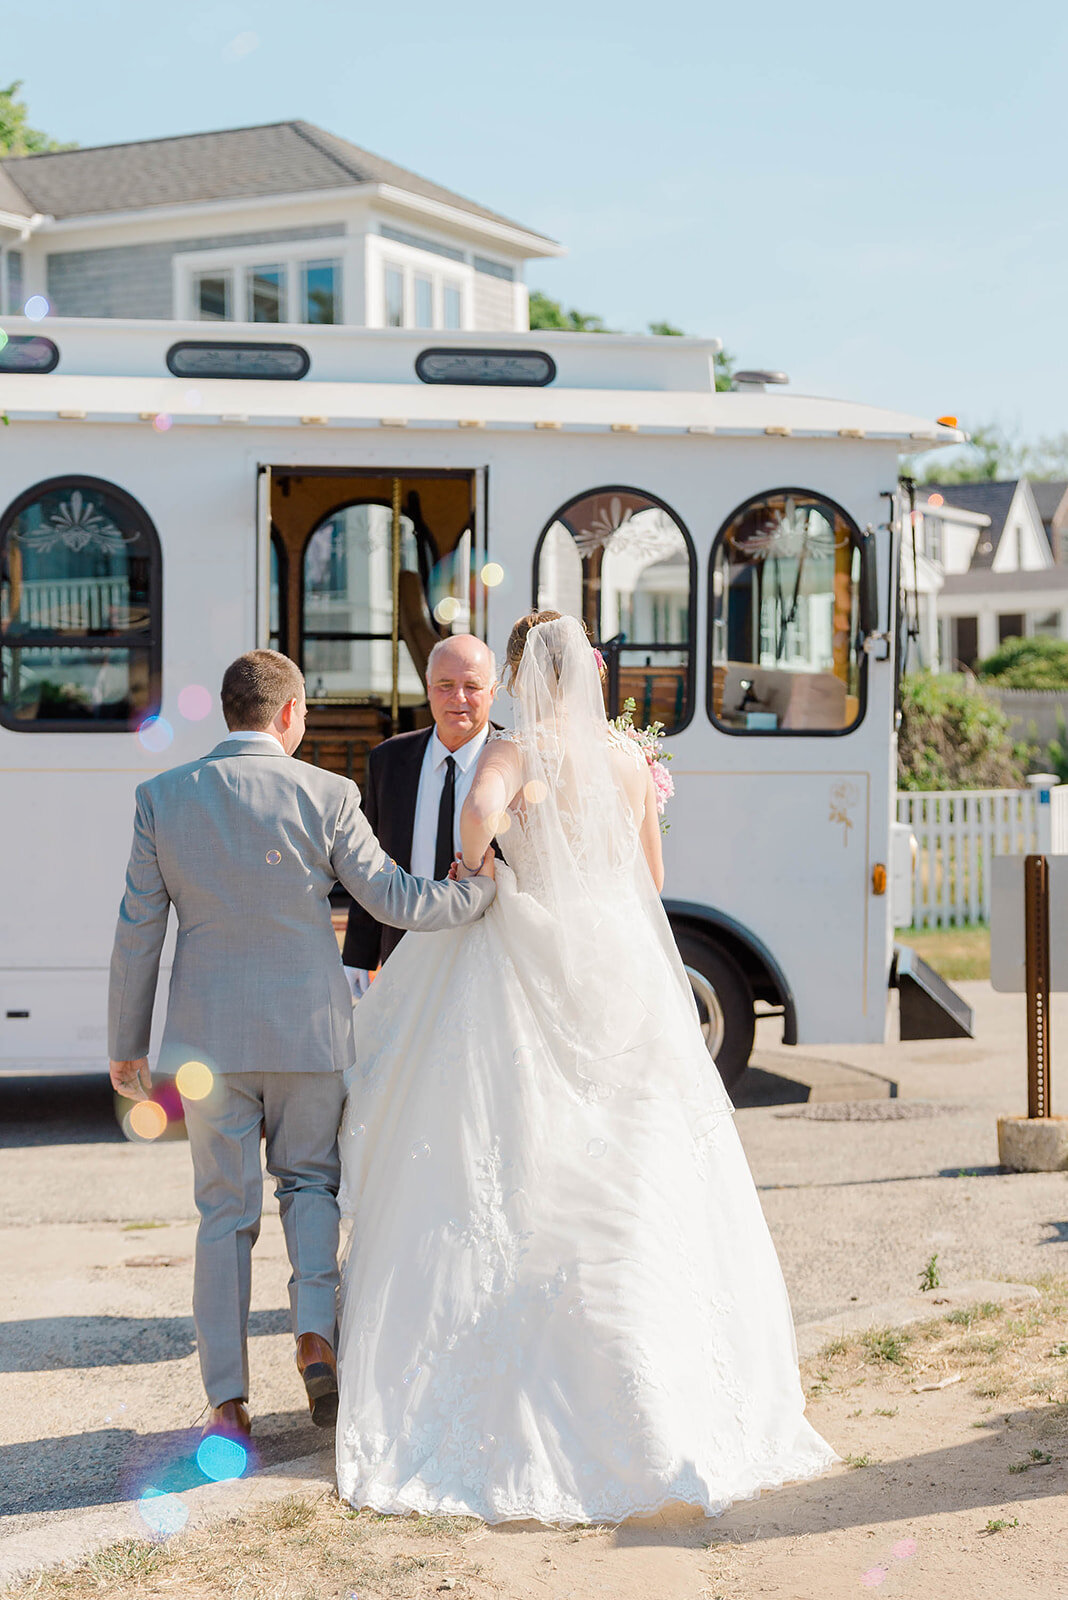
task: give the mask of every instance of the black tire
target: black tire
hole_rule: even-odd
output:
[[[746,1069],[754,1042],[755,1022],[753,995],[748,979],[733,958],[709,937],[686,927],[673,929],[682,960],[689,973],[709,1048],[726,1088],[732,1090]],[[710,1004],[718,1006],[719,1018],[710,1013]],[[722,1041],[717,1048],[715,1035],[722,1033]]]

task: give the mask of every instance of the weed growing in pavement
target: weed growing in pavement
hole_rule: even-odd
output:
[[[1014,1528],[1019,1526],[1018,1518],[1006,1519],[997,1518],[988,1520],[987,1524],[981,1532],[988,1534],[994,1534],[1009,1528]]]
[[[919,1274],[921,1292],[929,1292],[941,1286],[941,1277],[937,1264],[939,1256],[935,1253],[931,1255],[926,1264]]]
[[[873,1458],[868,1454],[850,1454],[843,1458],[847,1466],[853,1469],[860,1469],[865,1468],[873,1464]]]
[[[1010,1474],[1020,1474],[1031,1470],[1035,1467],[1051,1464],[1053,1458],[1051,1454],[1038,1449],[1032,1449],[1029,1453],[1029,1458],[1025,1461],[1010,1464],[1008,1470]]]

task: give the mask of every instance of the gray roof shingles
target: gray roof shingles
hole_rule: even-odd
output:
[[[306,122],[297,121],[6,159],[0,162],[0,209],[25,209],[3,201],[12,183],[25,199],[25,208],[59,218],[233,198],[263,196],[384,183],[513,228],[521,225]]]
[[[936,492],[942,495],[946,504],[965,510],[987,515],[991,518],[989,528],[983,530],[971,562],[972,570],[992,567],[1019,480],[1002,480],[957,484],[925,483],[919,487],[918,494],[922,508],[926,496]],[[989,543],[990,550],[982,548]]]

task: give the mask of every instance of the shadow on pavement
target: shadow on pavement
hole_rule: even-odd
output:
[[[91,1315],[12,1320],[0,1323],[0,1372],[21,1372],[142,1365],[185,1358],[196,1348],[192,1317],[135,1318],[127,1316]],[[286,1308],[250,1312],[249,1337],[285,1334],[291,1330],[291,1314]]]
[[[148,1487],[164,1492],[178,1492],[209,1482],[197,1464],[196,1453],[201,1440],[200,1421],[189,1428],[142,1435],[120,1426],[58,1438],[42,1439],[0,1447],[0,1517],[79,1509],[138,1500]],[[319,1451],[332,1442],[332,1435],[313,1426],[306,1410],[253,1417],[253,1437],[246,1473]]]
[[[0,1148],[64,1144],[124,1142],[124,1136],[115,1116],[113,1092],[107,1074],[96,1076],[45,1076],[0,1078]]]
[[[694,1508],[675,1506],[662,1517],[630,1520],[615,1530],[611,1541],[618,1546],[670,1543],[695,1548],[708,1545],[711,1528],[716,1538],[745,1544],[751,1540],[791,1540],[817,1533],[904,1522],[975,1509],[977,1516],[975,1532],[981,1532],[992,1507],[1018,1507],[1065,1494],[1065,1477],[1060,1463],[1068,1430],[1068,1406],[1053,1404],[1006,1414],[1002,1426],[985,1427],[966,1443],[875,1463],[869,1470],[845,1471],[786,1486],[756,1501],[740,1501],[712,1522]],[[1053,1461],[1035,1466],[1028,1453],[1036,1438]]]
[[[811,1086],[769,1070],[749,1065],[731,1097],[738,1109],[808,1102],[811,1094]]]

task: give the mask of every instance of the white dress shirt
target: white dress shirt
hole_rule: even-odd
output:
[[[436,729],[427,745],[422,764],[418,788],[412,841],[411,872],[416,876],[434,878],[438,817],[446,770],[445,762],[451,753],[456,764],[453,853],[460,849],[460,819],[463,803],[472,786],[478,760],[488,736],[488,725],[454,752],[449,752],[440,739]]]
[[[232,731],[227,734],[222,742],[234,740],[265,740],[277,748],[282,748],[281,743],[275,736],[263,730],[250,730],[248,731]]]

